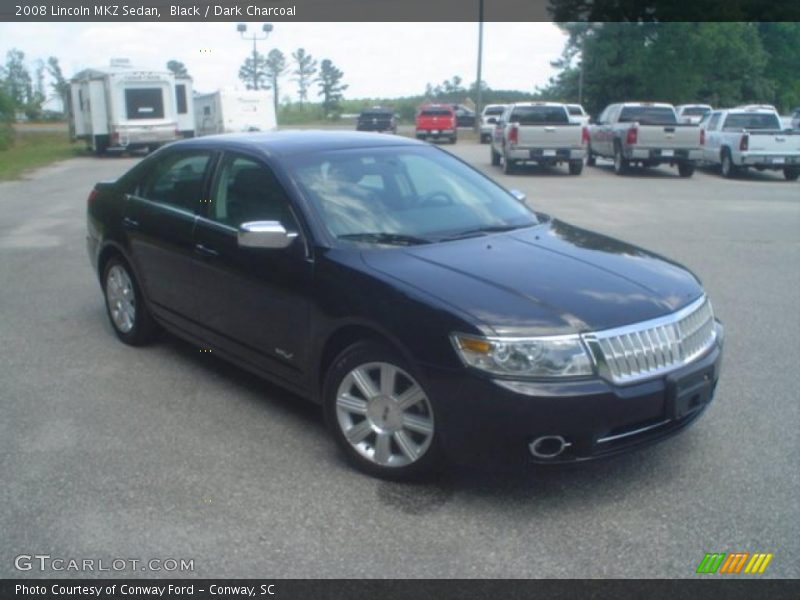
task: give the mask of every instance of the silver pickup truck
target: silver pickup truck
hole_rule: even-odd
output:
[[[734,177],[739,173],[751,167],[757,170],[782,170],[785,178],[791,181],[797,180],[800,175],[800,131],[784,128],[777,112],[770,106],[745,106],[733,109],[712,111],[700,124],[702,155],[704,161],[719,166],[723,177]]]
[[[565,105],[560,103],[538,102],[509,104],[498,121],[492,136],[490,156],[492,165],[498,166],[502,164],[505,173],[511,173],[519,163],[529,162],[548,165],[567,163],[570,175],[578,175],[582,172],[588,138],[588,129],[580,124],[572,121]]]
[[[694,173],[696,160],[701,159],[700,144],[700,131],[697,125],[680,123],[671,104],[632,102],[609,105],[601,114],[596,123],[589,127],[589,144],[587,164],[594,165],[597,157],[613,158],[615,173],[621,175],[627,172],[632,164],[650,167],[662,164],[677,165],[680,176],[689,177]]]

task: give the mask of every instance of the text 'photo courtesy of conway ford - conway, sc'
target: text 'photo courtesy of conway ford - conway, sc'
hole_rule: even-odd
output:
[[[161,327],[323,406],[329,428],[344,453],[357,468],[380,477],[408,479],[450,462],[567,463],[612,455],[674,435],[698,418],[711,401],[720,371],[724,331],[699,280],[683,266],[634,246],[563,223],[528,207],[522,195],[508,190],[439,147],[391,135],[351,132],[288,132],[233,134],[179,141],[156,151],[114,182],[96,184],[88,198],[88,247],[115,334],[126,344],[146,344]]]

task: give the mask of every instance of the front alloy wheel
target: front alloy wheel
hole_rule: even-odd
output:
[[[416,475],[428,470],[436,461],[438,452],[435,447],[435,423],[432,405],[423,387],[395,355],[385,347],[372,343],[362,343],[349,348],[334,363],[326,383],[326,413],[337,440],[354,463],[365,472],[382,477],[398,478]]]

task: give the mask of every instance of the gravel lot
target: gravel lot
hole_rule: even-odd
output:
[[[800,356],[800,185],[773,174],[756,174],[733,182],[700,170],[688,181],[666,167],[619,178],[605,162],[577,177],[566,176],[566,168],[532,169],[507,178],[489,164],[488,147],[464,140],[447,148],[508,186],[526,191],[532,205],[559,218],[645,246],[691,267],[703,280],[727,331],[726,359],[716,401],[697,425],[665,443],[623,457],[578,467],[524,471],[454,469],[435,483],[409,485],[379,482],[349,469],[324,430],[319,409],[170,337],[147,349],[129,348],[117,342],[105,317],[100,290],[86,257],[84,210],[92,183],[120,175],[136,158],[76,159],[40,170],[27,180],[0,184],[0,503],[0,577],[82,574],[14,570],[14,556],[37,553],[66,558],[193,558],[195,577],[692,577],[705,552],[758,551],[775,553],[765,577],[800,577],[800,391],[796,377]]]

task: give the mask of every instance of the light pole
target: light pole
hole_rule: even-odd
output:
[[[475,121],[475,130],[480,133],[481,122],[482,100],[482,57],[483,35],[483,16],[484,0],[479,0],[479,28],[478,47],[477,70],[477,83]]]
[[[253,89],[258,90],[258,72],[257,51],[256,42],[259,41],[266,40],[273,28],[273,24],[267,23],[262,25],[263,36],[261,36],[257,33],[254,33],[249,36],[244,35],[247,30],[247,24],[243,23],[239,23],[237,26],[237,30],[240,34],[242,39],[247,40],[252,40],[253,44],[253,61],[252,65],[253,71]]]

